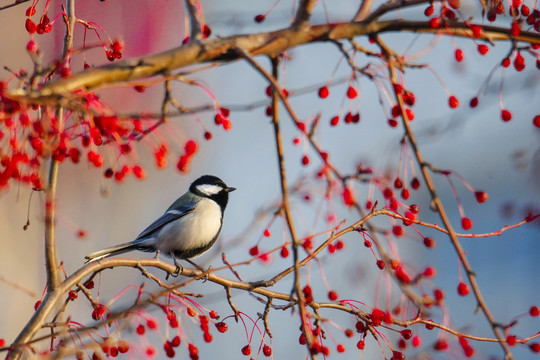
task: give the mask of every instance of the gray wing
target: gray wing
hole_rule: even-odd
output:
[[[192,212],[197,202],[194,196],[190,194],[185,194],[172,204],[162,216],[157,219],[150,225],[138,235],[134,242],[147,238],[151,237],[157,232],[165,225],[182,217]],[[179,206],[176,204],[183,203],[183,205]]]

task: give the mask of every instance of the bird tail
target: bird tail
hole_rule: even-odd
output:
[[[94,261],[99,260],[112,255],[116,255],[120,254],[134,250],[144,250],[149,251],[141,242],[128,242],[94,252],[86,256],[85,257],[85,264]]]

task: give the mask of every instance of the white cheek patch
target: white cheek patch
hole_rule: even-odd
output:
[[[206,195],[209,196],[215,195],[222,191],[224,189],[220,186],[216,185],[202,184],[204,185],[199,185],[195,188],[197,188],[197,190]]]

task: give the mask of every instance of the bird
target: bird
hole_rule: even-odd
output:
[[[111,256],[135,250],[150,252],[162,253],[172,257],[178,269],[182,268],[177,259],[189,259],[197,257],[208,251],[215,243],[222,228],[224,212],[227,205],[230,192],[237,189],[233,187],[229,187],[218,177],[211,175],[203,175],[191,183],[188,191],[171,204],[165,213],[151,224],[136,237],[133,241],[121,244],[91,253],[85,257],[85,264]]]

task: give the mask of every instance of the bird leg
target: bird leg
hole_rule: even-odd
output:
[[[176,258],[174,252],[171,251],[169,254],[173,259],[174,263],[176,267],[174,273],[168,273],[166,277],[166,280],[168,280],[169,276],[176,277],[178,277],[181,272],[183,271],[183,267]]]

